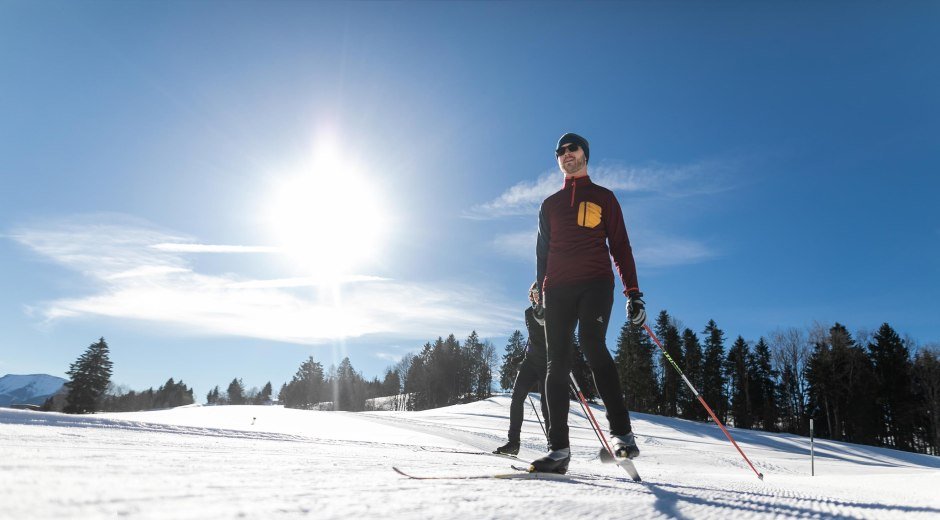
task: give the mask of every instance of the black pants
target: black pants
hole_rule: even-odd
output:
[[[599,393],[606,407],[611,435],[622,435],[631,432],[630,418],[624,402],[620,381],[611,355],[606,346],[606,335],[613,302],[613,281],[601,280],[566,287],[548,288],[545,293],[545,311],[548,364],[547,368],[546,389],[551,427],[549,431],[551,449],[555,450],[569,447],[569,431],[567,421],[569,410],[569,374],[571,370],[573,347],[570,342],[577,324],[581,348],[590,367]]]
[[[529,391],[537,387],[542,393],[540,401],[545,428],[549,429],[549,415],[543,386],[546,375],[546,367],[544,362],[537,362],[528,357],[523,360],[514,383],[510,407],[510,423],[508,437],[510,442],[519,443],[521,427],[523,420],[525,401]]]

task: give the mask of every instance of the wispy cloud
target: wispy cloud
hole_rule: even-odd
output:
[[[491,240],[490,245],[495,251],[503,256],[517,259],[535,261],[537,234],[536,228],[531,230],[497,235]]]
[[[386,352],[376,352],[374,357],[393,363],[397,363],[402,359],[403,355],[401,354],[397,354]]]
[[[660,235],[658,236],[645,236],[643,240],[637,240],[641,245],[634,249],[634,256],[638,266],[655,267],[661,267],[690,264],[705,261],[719,256],[719,252],[701,241]]]
[[[216,245],[187,243],[162,243],[149,246],[152,248],[163,252],[180,253],[263,253],[268,254],[275,253],[281,253],[280,248],[265,246]]]
[[[705,243],[700,241],[651,233],[643,232],[632,236],[634,257],[639,267],[660,267],[689,264],[703,261],[716,257],[719,253]],[[535,250],[536,232],[533,230],[499,235],[493,238],[490,245],[494,251],[506,257],[531,262],[534,266],[535,258]]]
[[[733,189],[728,172],[734,167],[729,163],[702,162],[693,164],[677,166],[654,165],[635,167],[603,163],[590,169],[590,175],[595,182],[613,191],[633,194],[633,198],[646,196],[652,199],[703,196]],[[524,181],[510,187],[494,199],[476,206],[465,212],[467,218],[485,220],[519,216],[531,217],[534,221],[542,201],[562,187],[562,176],[558,171],[541,174],[535,181]],[[689,264],[716,257],[719,253],[702,241],[684,238],[650,230],[631,230],[635,258],[639,266],[654,267]],[[534,261],[536,229],[498,234],[490,242],[490,247],[502,256],[525,261]],[[633,212],[641,211],[641,206],[634,205]]]
[[[590,175],[594,181],[614,191],[649,194],[666,197],[681,197],[718,192],[730,189],[726,173],[728,166],[718,162],[702,162],[688,165],[676,166],[656,165],[637,167],[603,163],[590,169]],[[465,217],[479,220],[525,215],[535,215],[542,201],[562,187],[562,176],[557,170],[541,174],[535,181],[524,181],[513,185],[493,200],[474,206],[465,213]]]
[[[92,316],[139,320],[158,324],[176,332],[203,335],[236,336],[309,344],[376,334],[413,338],[478,330],[482,336],[500,334],[514,326],[506,317],[515,315],[510,308],[495,301],[486,288],[449,283],[412,283],[368,275],[347,276],[341,279],[289,278],[258,280],[232,273],[198,272],[186,255],[197,253],[223,253],[263,252],[252,246],[208,246],[188,236],[162,230],[139,220],[112,215],[80,217],[18,229],[7,235],[46,259],[83,275],[94,287],[90,294],[71,296],[33,305],[30,313],[48,322]],[[179,244],[193,244],[199,247],[179,248]],[[153,247],[171,244],[175,247]]]

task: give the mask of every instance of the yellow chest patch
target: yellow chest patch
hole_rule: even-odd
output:
[[[600,224],[602,216],[602,211],[601,207],[594,203],[585,201],[580,203],[578,213],[577,221],[579,225],[584,227],[593,228]]]

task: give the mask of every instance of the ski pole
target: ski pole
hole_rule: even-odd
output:
[[[573,374],[569,372],[569,376],[574,387],[576,394],[583,409],[588,417],[594,431],[603,446],[608,452],[612,458],[615,458],[613,451],[605,438],[601,434],[600,427],[592,413],[587,403]]]
[[[599,442],[603,446],[604,442],[602,438],[599,434],[597,430],[594,426],[593,422],[591,422],[592,431],[594,432]],[[580,408],[581,408],[585,418],[589,417],[588,416],[588,412],[579,397],[578,402]],[[569,389],[577,396],[578,394],[578,390],[576,390],[574,386],[569,385]]]
[[[537,419],[538,419],[541,429],[542,429],[547,441],[549,440],[547,432],[531,399],[531,396],[527,396],[530,404]]]
[[[703,398],[691,383],[676,363],[665,349],[660,341],[655,335],[648,324],[644,323],[643,327],[663,353],[666,358],[675,369],[698,400],[704,407],[712,419],[721,429],[728,439],[734,446],[761,481],[764,475],[757,470],[732,437],[731,435]]]

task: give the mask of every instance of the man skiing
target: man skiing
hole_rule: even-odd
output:
[[[548,411],[544,391],[544,385],[547,364],[544,325],[544,317],[542,308],[537,302],[537,283],[533,283],[529,292],[530,305],[525,312],[525,322],[528,333],[528,344],[524,358],[519,367],[519,371],[514,382],[510,408],[510,424],[508,434],[508,442],[494,451],[495,454],[518,455],[520,443],[520,432],[523,419],[524,404],[529,392],[534,387],[538,387],[541,393],[540,403],[545,421],[545,429],[549,427]]]
[[[627,317],[638,326],[646,321],[646,311],[638,285],[635,263],[619,203],[611,191],[593,183],[588,175],[589,145],[587,140],[575,133],[566,133],[558,141],[555,152],[557,162],[565,177],[563,188],[543,201],[539,214],[537,249],[537,297],[544,308],[548,363],[545,390],[549,413],[549,454],[532,462],[530,471],[565,473],[571,460],[567,420],[569,409],[568,385],[572,356],[571,338],[577,324],[581,347],[593,374],[598,391],[606,407],[611,444],[615,457],[633,458],[639,455],[615,365],[606,345],[606,335],[613,302],[614,277],[609,263],[612,257],[628,298]]]

